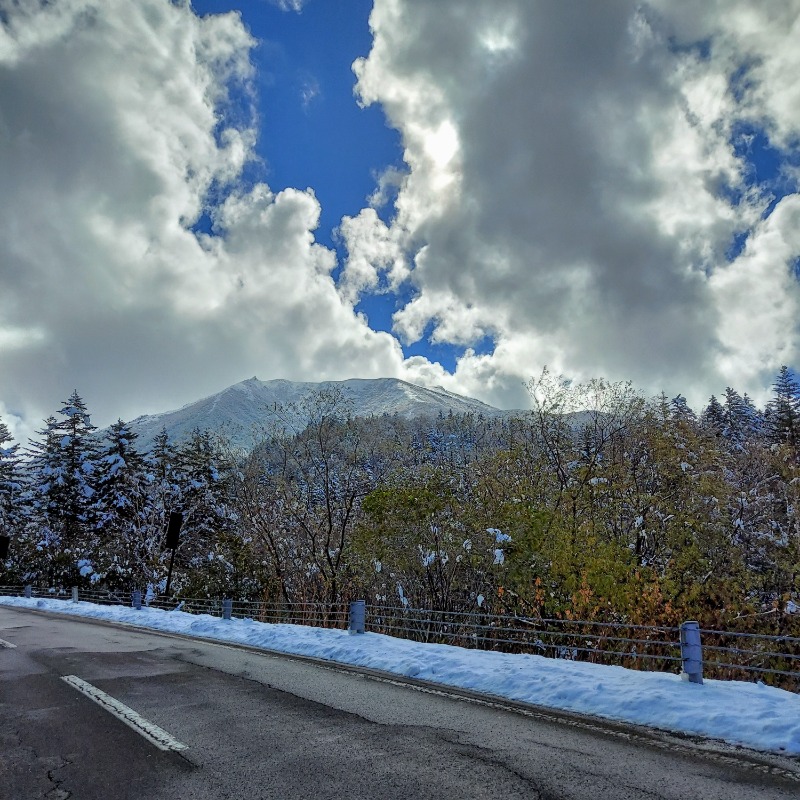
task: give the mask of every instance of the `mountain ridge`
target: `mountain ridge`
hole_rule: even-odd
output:
[[[277,379],[262,381],[254,376],[174,410],[139,416],[129,423],[132,430],[138,435],[140,448],[148,449],[162,429],[166,429],[172,441],[178,443],[188,437],[194,429],[209,430],[223,434],[234,447],[249,449],[255,444],[259,434],[274,427],[285,430],[300,429],[308,423],[302,409],[302,404],[322,392],[338,392],[352,416],[371,417],[396,414],[409,419],[428,415],[473,413],[491,417],[504,416],[519,412],[503,411],[478,400],[457,394],[440,387],[424,387],[395,378],[353,378],[341,381],[308,382]]]

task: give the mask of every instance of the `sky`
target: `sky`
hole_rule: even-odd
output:
[[[794,756],[800,754],[800,695],[759,682],[704,680],[702,684],[685,681],[676,673],[637,671],[621,667],[540,656],[470,649],[449,645],[420,643],[375,633],[351,635],[346,631],[285,624],[269,624],[246,619],[223,621],[208,614],[194,614],[150,608],[135,609],[118,606],[101,606],[94,603],[1,596],[0,605],[44,610],[113,621],[359,666],[441,685],[456,687],[544,707],[558,709],[724,741],[736,745]],[[180,740],[180,731],[169,731]]]
[[[0,417],[22,441],[77,388],[99,425],[176,408],[247,378],[306,380],[396,377],[469,395],[506,409],[528,406],[525,383],[545,367],[575,380],[631,381],[645,396],[683,393],[697,410],[729,385],[763,405],[780,366],[800,367],[800,82],[800,0],[617,0],[613,3],[510,0],[482,3],[465,0],[137,0],[0,0]]]

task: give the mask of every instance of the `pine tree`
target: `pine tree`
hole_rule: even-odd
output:
[[[23,509],[20,504],[22,488],[21,483],[21,471],[20,458],[18,454],[19,445],[15,444],[9,445],[13,440],[7,426],[0,419],[0,535],[16,537],[20,532]],[[0,573],[4,570],[0,562]]]
[[[670,414],[673,419],[688,421],[696,421],[696,415],[692,409],[689,406],[686,399],[683,395],[679,394],[670,401]]]
[[[147,568],[152,550],[147,533],[150,516],[150,489],[144,456],[134,447],[137,436],[121,419],[111,426],[107,435],[108,444],[98,461],[96,514],[100,547],[98,554],[98,568],[106,583],[113,588],[130,588],[143,585],[149,576]]]
[[[107,435],[107,446],[102,452],[98,460],[97,495],[98,522],[101,527],[107,526],[121,520],[131,519],[135,514],[135,495],[140,489],[144,481],[145,469],[145,458],[135,447],[136,435],[126,423],[119,419],[116,423],[112,424]]]
[[[702,425],[719,437],[721,436],[725,427],[725,417],[723,409],[716,396],[712,395],[706,408],[702,414],[701,419]]]
[[[757,408],[746,392],[742,397],[743,411],[745,422],[746,434],[748,439],[757,439],[763,436],[764,430],[764,416],[761,411]]]
[[[216,556],[222,536],[228,528],[229,512],[226,495],[227,488],[218,467],[221,457],[210,432],[195,429],[188,440],[177,452],[180,508],[172,508],[183,513],[184,521],[178,553],[180,564],[191,569],[206,565]]]
[[[786,365],[781,368],[773,386],[773,398],[767,407],[768,436],[773,443],[781,444],[785,443],[796,450],[800,441],[800,386]]]
[[[153,447],[147,459],[156,481],[172,481],[174,471],[176,464],[176,454],[171,442],[169,435],[165,427],[162,427],[161,431],[156,436],[153,443]]]
[[[28,470],[28,496],[35,515],[34,524],[38,524],[41,537],[37,547],[45,560],[47,581],[52,585],[75,585],[93,572],[93,561],[97,545],[95,526],[95,486],[97,463],[97,446],[92,433],[97,429],[92,424],[84,401],[75,391],[59,411],[63,419],[48,418],[42,431],[38,432],[43,441],[30,443]]]
[[[722,436],[731,441],[739,450],[749,441],[754,440],[759,436],[762,425],[761,415],[747,395],[741,396],[733,388],[727,387],[726,392],[722,418],[723,423]]]

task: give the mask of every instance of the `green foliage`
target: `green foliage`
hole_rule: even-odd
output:
[[[13,508],[18,532],[12,573],[21,580],[74,580],[78,557],[91,561],[93,580],[112,588],[163,584],[167,563],[160,546],[169,510],[183,510],[186,521],[176,561],[175,587],[188,594],[339,604],[357,596],[385,606],[402,605],[454,611],[673,625],[689,617],[711,627],[746,618],[753,630],[781,616],[786,603],[800,594],[800,467],[794,435],[796,387],[789,371],[781,370],[772,402],[763,415],[731,387],[697,417],[682,397],[645,400],[628,384],[595,380],[576,385],[546,371],[529,385],[533,411],[520,418],[485,419],[468,414],[409,420],[393,416],[358,420],[341,394],[326,391],[309,397],[301,410],[309,425],[300,430],[270,434],[250,455],[232,451],[208,432],[198,431],[175,449],[164,432],[149,454],[140,455],[124,422],[113,425],[100,453],[90,446],[88,415],[78,395],[70,399],[63,422],[51,418],[23,464],[8,446],[0,466],[0,511],[9,526]],[[93,466],[76,471],[69,448],[80,443],[81,462]],[[87,504],[73,491],[80,477],[91,490]],[[0,427],[0,447],[10,440]],[[13,483],[21,467],[26,480]]]

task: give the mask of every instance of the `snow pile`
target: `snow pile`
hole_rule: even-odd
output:
[[[719,739],[757,749],[800,755],[800,696],[761,684],[710,680],[701,685],[684,682],[677,675],[550,659],[539,656],[476,651],[449,645],[423,644],[372,633],[351,636],[345,631],[284,624],[266,624],[247,619],[226,621],[207,615],[195,615],[177,611],[104,606],[56,600],[1,597],[0,604],[38,609],[133,624],[163,631],[181,633],[361,666],[500,696],[537,705]]]

